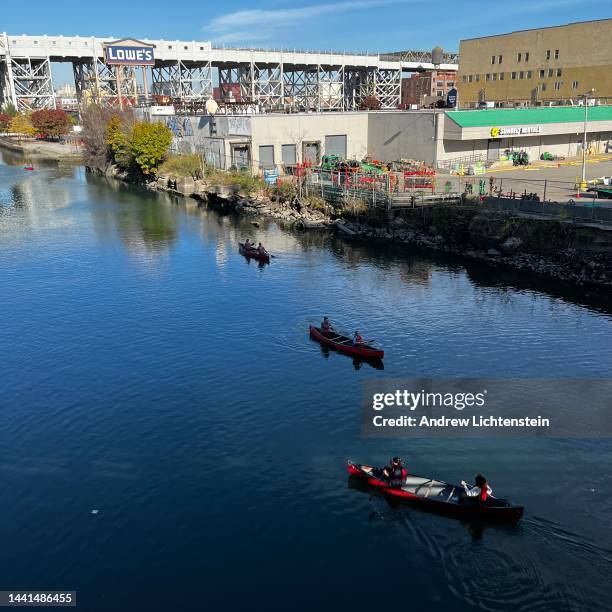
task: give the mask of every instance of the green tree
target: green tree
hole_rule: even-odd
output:
[[[119,167],[127,169],[132,165],[132,156],[130,148],[129,137],[126,127],[120,116],[114,114],[108,122],[106,129],[106,142],[110,149],[112,159]]]
[[[20,136],[26,136],[33,137],[37,132],[36,128],[32,124],[29,116],[22,114],[16,114],[11,120],[9,128],[10,132],[18,134]]]
[[[156,174],[158,165],[162,162],[167,153],[171,143],[173,135],[171,130],[162,123],[137,122],[134,126],[130,138],[130,149],[134,160],[138,167],[144,175]]]

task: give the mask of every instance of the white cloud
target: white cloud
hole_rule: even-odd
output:
[[[217,42],[255,41],[269,39],[281,28],[289,28],[301,25],[316,18],[335,14],[342,17],[343,11],[349,11],[373,9],[385,5],[404,3],[408,0],[362,0],[331,2],[324,4],[319,4],[294,8],[264,9],[240,10],[213,18],[201,29]]]

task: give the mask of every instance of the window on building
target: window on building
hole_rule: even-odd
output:
[[[499,74],[499,81],[504,80],[504,74],[505,73],[501,72]]]
[[[168,45],[168,49],[171,50],[172,49],[172,45]]]
[[[492,80],[495,81],[497,80],[497,73],[492,73]]]
[[[545,70],[540,68],[539,73],[540,78],[544,78],[545,76]]]
[[[550,69],[548,69],[548,78],[553,77],[554,72],[552,68]]]
[[[559,50],[557,50],[559,49],[555,50],[555,56],[554,54],[555,59],[558,59],[559,57]]]
[[[554,83],[554,90],[558,91],[559,89],[560,91],[561,83],[562,82],[558,82],[558,81]]]
[[[494,54],[491,58],[491,62],[492,66],[494,63],[495,65],[496,57]]]
[[[527,79],[531,79],[532,77],[532,71],[530,70],[528,71],[527,72]]]
[[[524,71],[520,71],[519,74],[519,79],[524,79]]]
[[[518,52],[520,53],[517,53],[517,62],[521,62],[522,57],[522,53]]]
[[[274,145],[259,145],[259,163],[262,168],[273,168],[275,164],[274,163]]]
[[[562,75],[562,70],[563,69],[559,68],[557,70],[557,77],[561,77]]]
[[[437,81],[436,85],[438,86],[436,87],[444,87],[444,82],[442,81]]]
[[[498,57],[498,64],[501,64],[502,63],[503,55],[500,54]]]
[[[551,56],[551,50],[547,50],[546,53],[546,59],[549,60],[550,60]]]
[[[438,98],[439,97],[443,97],[443,93],[445,93],[441,90],[437,90],[436,94]]]
[[[465,83],[467,82],[467,77],[468,76],[464,75],[462,77],[462,82]]]
[[[578,89],[579,82],[577,81],[573,81],[572,84],[572,89]]]
[[[476,74],[475,77],[475,81],[478,82],[479,82],[479,74]]]
[[[286,166],[295,165],[297,160],[296,157],[296,144],[283,144],[281,148],[282,159],[282,163]]]
[[[529,52],[525,52],[525,61],[526,63],[529,59]]]
[[[488,81],[490,81],[490,75],[488,72],[485,76],[485,80]]]
[[[447,87],[454,87],[455,84],[454,81],[448,81],[447,83]]]
[[[511,79],[515,80],[517,75],[517,73],[516,72],[512,72],[511,75]]]
[[[542,91],[546,91],[547,87],[547,83],[545,82],[544,82],[540,84],[541,90]]]
[[[470,83],[473,82],[473,76],[471,75],[469,75],[468,80]]]

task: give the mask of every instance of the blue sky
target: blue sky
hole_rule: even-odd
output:
[[[329,50],[384,51],[413,48],[429,49],[438,44],[447,50],[457,50],[460,39],[521,29],[561,24],[573,21],[605,18],[610,16],[609,3],[599,0],[491,0],[487,2],[458,0],[303,0],[299,3],[283,0],[215,2],[208,0],[143,1],[115,0],[60,0],[55,2],[31,0],[25,3],[9,2],[3,12],[1,28],[11,34],[50,34],[195,40],[210,40],[218,44]]]

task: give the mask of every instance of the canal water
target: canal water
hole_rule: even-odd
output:
[[[462,439],[366,440],[360,434],[361,382],[375,377],[611,377],[612,311],[601,301],[584,302],[558,287],[450,259],[383,245],[353,244],[328,234],[290,232],[270,223],[223,216],[169,196],[86,175],[83,169],[38,164],[35,172],[25,172],[19,160],[5,153],[0,168],[0,379],[3,385],[0,406],[0,589],[76,589],[80,608],[87,611],[280,610],[374,610],[383,607],[417,610],[610,610],[612,567],[612,444],[611,440]],[[405,457],[409,470],[455,482],[484,470],[496,491],[526,505],[525,518],[515,527],[476,526],[402,507],[348,485],[346,458],[380,465],[396,454]],[[384,372],[322,349],[308,338],[308,322],[318,322],[323,314],[350,331],[357,327],[386,347]],[[247,236],[264,243],[277,257],[263,268],[237,254],[237,241]]]

